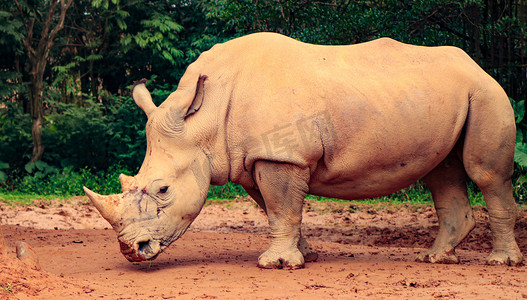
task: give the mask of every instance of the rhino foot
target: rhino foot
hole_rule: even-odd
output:
[[[421,262],[434,263],[451,264],[455,264],[459,263],[459,259],[455,253],[454,249],[452,249],[448,251],[438,251],[430,250],[423,252],[417,256],[416,261]]]
[[[512,249],[514,250],[507,250],[495,251],[497,250],[492,251],[492,252],[487,259],[487,264],[492,265],[503,265],[516,266],[521,264],[523,259],[523,257],[518,248],[518,250]]]
[[[318,254],[311,246],[303,236],[301,236],[298,243],[298,248],[301,253],[302,253],[305,262],[313,262],[317,260],[318,258]]]
[[[262,254],[260,256],[258,260],[258,267],[268,269],[296,269],[303,268],[305,260],[303,254],[297,249],[290,251],[282,252],[272,251],[268,250]]]
[[[17,257],[22,264],[27,267],[35,270],[39,270],[41,269],[38,257],[37,256],[33,249],[28,244],[24,242],[19,242],[16,247],[16,251]]]

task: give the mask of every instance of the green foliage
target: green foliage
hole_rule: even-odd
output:
[[[18,85],[18,80],[21,76],[21,74],[15,71],[8,70],[0,72],[0,103],[5,102],[1,100],[8,99],[17,94],[21,89],[20,83]]]
[[[106,93],[105,97],[106,107],[89,99],[84,99],[84,106],[80,107],[72,103],[61,103],[54,100],[48,100],[46,104],[50,111],[43,125],[43,134],[46,151],[43,158],[44,162],[25,163],[29,157],[31,136],[27,125],[30,121],[29,117],[21,112],[16,106],[10,105],[4,110],[0,110],[0,120],[6,120],[0,123],[0,161],[7,163],[10,168],[0,168],[4,189],[9,189],[31,192],[31,185],[38,185],[39,180],[47,179],[42,181],[53,190],[42,190],[43,193],[54,193],[53,185],[47,178],[53,177],[60,182],[61,171],[74,177],[75,173],[86,174],[86,170],[93,170],[94,174],[109,172],[112,165],[120,165],[127,170],[137,171],[143,160],[146,148],[145,126],[146,118],[143,112],[135,105],[130,97],[119,97]],[[149,84],[154,100],[159,103],[163,100],[173,91],[174,87],[168,84],[163,84],[157,88],[155,84]],[[9,118],[10,115],[19,115],[19,118]],[[74,192],[67,189],[69,194]]]
[[[523,142],[518,142],[516,145],[515,149],[515,153],[514,160],[517,164],[524,168],[527,167],[527,144]]]
[[[82,187],[86,186],[96,192],[104,194],[120,193],[120,183],[117,176],[122,173],[132,176],[133,172],[118,164],[110,166],[107,171],[91,171],[86,168],[76,171],[72,167],[67,167],[61,170],[51,167],[43,162],[42,166],[43,172],[36,168],[39,171],[27,172],[25,176],[16,180],[14,185],[17,189],[13,190],[0,185],[0,192],[6,193],[11,192],[35,195],[49,195],[65,197],[80,195],[84,195]]]
[[[72,191],[77,195],[84,195],[82,188],[83,185],[98,193],[107,195],[108,194],[112,194],[121,193],[121,185],[119,179],[119,174],[123,174],[127,175],[132,176],[136,173],[136,169],[132,171],[126,167],[118,164],[116,164],[109,167],[107,171],[103,171],[91,172],[86,169],[83,169],[80,174],[74,182],[76,186]]]
[[[172,20],[169,16],[158,13],[154,13],[151,19],[143,20],[140,22],[144,29],[136,34],[125,35],[121,41],[125,54],[129,51],[133,40],[136,44],[142,48],[147,48],[151,50],[154,55],[162,57],[175,66],[178,65],[178,59],[183,58],[183,52],[174,47],[175,42],[178,38],[176,34],[184,28]]]
[[[9,169],[9,164],[5,163],[0,161],[0,182],[5,181],[7,178],[7,176],[6,173],[2,170]]]
[[[52,67],[52,71],[56,72],[56,76],[51,85],[53,87],[60,87],[62,91],[67,94],[72,95],[81,90],[81,82],[74,76],[71,75],[78,69],[81,64],[86,63],[95,62],[103,59],[103,56],[99,54],[91,54],[86,57],[79,56],[75,56],[65,65],[56,65]]]
[[[29,160],[29,158],[31,147],[31,120],[29,115],[23,113],[22,109],[13,103],[6,103],[4,108],[0,108],[0,162],[8,163],[11,169],[22,170],[25,164],[24,160]]]
[[[510,101],[514,111],[517,129],[517,135],[516,140],[514,160],[516,164],[515,167],[515,172],[513,178],[513,190],[515,198],[521,203],[527,202],[527,142],[526,140],[527,128],[523,121],[525,116],[525,100],[516,101],[510,97]]]
[[[46,117],[46,123],[43,129],[43,135],[46,151],[44,159],[52,164],[64,167],[72,165],[78,166],[101,167],[105,167],[107,156],[107,139],[110,138],[107,131],[108,123],[108,117],[103,115],[102,108],[100,104],[88,101],[85,107],[78,107],[73,104],[53,103],[48,103],[54,107],[55,112]]]
[[[119,97],[102,91],[101,95],[105,97],[106,106],[88,99],[84,99],[84,107],[79,107],[75,104],[66,104],[53,101],[48,101],[48,106],[52,108],[52,112],[46,118],[43,130],[44,142],[47,150],[44,156],[44,160],[54,165],[62,167],[72,166],[77,169],[85,167],[98,170],[105,170],[111,165],[119,163],[131,169],[137,168],[141,163],[145,153],[146,145],[145,129],[146,119],[143,112],[135,105],[131,97]],[[151,85],[154,89],[153,94],[157,100],[156,94],[165,95],[172,91],[160,90]]]
[[[110,3],[117,5],[120,3],[120,0],[110,0],[112,1],[106,0],[91,0],[91,4],[92,4],[94,8],[102,8],[106,10],[110,8]]]
[[[231,199],[239,197],[243,197],[247,196],[247,194],[244,189],[240,185],[232,183],[233,182],[228,182],[228,183],[222,186],[210,186],[208,193],[208,197],[206,198],[213,199]]]
[[[526,131],[526,127],[522,122],[524,118],[525,114],[525,100],[516,101],[510,97],[510,101],[514,111],[517,128],[517,133],[516,144],[515,155],[514,159],[517,164],[522,167],[527,167],[527,144],[525,139]]]
[[[525,114],[525,100],[515,101],[514,99],[510,98],[509,98],[515,114],[515,120],[517,124],[520,124],[524,118]]]
[[[525,143],[525,141],[527,130],[527,126],[523,122],[525,115],[526,108],[525,107],[525,100],[516,101],[510,97],[509,99],[514,111],[515,116],[515,120],[517,128],[517,135],[516,144],[517,142],[516,148],[519,152],[521,156],[527,146]],[[525,167],[527,166],[523,161],[524,160],[522,157],[518,157],[518,161],[515,157],[516,162]]]
[[[7,10],[10,6],[5,3],[0,4],[0,64],[1,68],[0,75],[0,103],[1,103],[13,96],[20,90],[20,86],[18,80],[21,76],[16,64],[18,56],[23,54],[23,45],[22,43],[24,39],[23,30],[23,23],[11,12]]]
[[[38,179],[40,178],[44,178],[48,175],[53,173],[57,173],[58,171],[59,170],[55,167],[51,166],[45,162],[41,161],[38,161],[34,162],[30,161],[25,165],[25,169],[27,173],[32,174],[32,176]]]

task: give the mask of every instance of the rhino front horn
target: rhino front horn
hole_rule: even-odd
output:
[[[120,220],[119,211],[120,202],[119,195],[112,195],[104,196],[96,193],[85,187],[83,187],[85,193],[102,216],[105,219],[113,226],[117,222]]]

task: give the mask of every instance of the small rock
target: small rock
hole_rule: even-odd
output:
[[[23,242],[19,242],[16,247],[16,253],[18,258],[22,264],[32,269],[37,270],[41,270],[39,260],[36,254],[32,248],[27,243]]]

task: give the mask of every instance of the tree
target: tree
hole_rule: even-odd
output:
[[[6,3],[1,3],[0,6],[0,75],[0,100],[10,99],[14,100],[15,96],[20,89],[20,78],[21,74],[20,69],[20,61],[18,58],[22,51],[23,46],[22,41],[25,38],[21,32],[23,25],[18,19],[14,17],[12,13],[6,10]]]
[[[14,0],[18,11],[18,16],[23,24],[25,29],[23,43],[27,57],[27,63],[29,71],[29,109],[32,120],[32,127],[33,149],[31,161],[39,161],[44,151],[42,141],[43,101],[44,72],[48,63],[50,53],[55,44],[55,39],[58,33],[64,26],[64,22],[67,10],[73,2],[73,0],[59,0],[31,1],[25,2]]]

